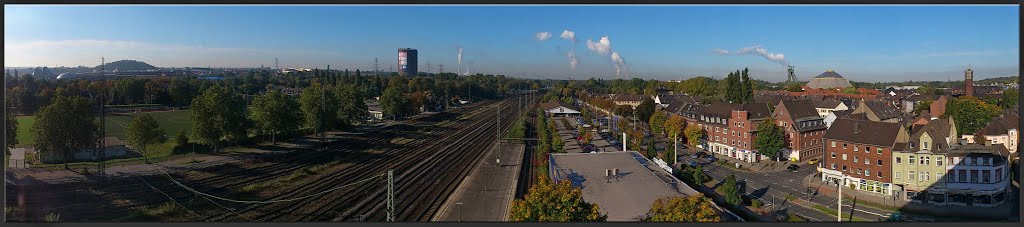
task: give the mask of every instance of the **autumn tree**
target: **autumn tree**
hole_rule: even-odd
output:
[[[775,125],[773,119],[769,119],[761,122],[758,126],[757,135],[753,142],[754,148],[758,150],[760,154],[778,159],[780,150],[786,146],[786,138],[782,128]]]
[[[691,124],[686,127],[685,132],[688,144],[692,146],[696,146],[700,145],[700,140],[704,135],[702,128],[696,125]]]
[[[698,195],[688,196],[689,197],[676,196],[659,198],[653,202],[649,210],[642,221],[655,222],[717,222],[721,221],[721,216],[714,204],[709,198]]]
[[[950,100],[947,104],[946,111],[942,117],[952,116],[958,129],[961,133],[966,135],[973,134],[977,131],[983,128],[990,123],[993,118],[999,115],[1001,111],[999,107],[982,101],[974,97],[961,97]]]
[[[138,149],[142,152],[145,162],[150,163],[148,159],[149,156],[147,148],[151,145],[161,143],[166,141],[165,132],[164,130],[159,128],[158,122],[148,113],[143,113],[134,117],[127,127],[127,143]]]
[[[648,123],[653,133],[660,134],[665,134],[665,125],[667,118],[668,120],[668,115],[663,111],[656,111],[650,118]]]
[[[673,139],[678,139],[680,135],[685,124],[685,119],[681,116],[677,115],[669,116],[665,122],[663,127],[667,136]]]
[[[564,180],[558,183],[554,183],[549,179],[545,177],[539,177],[539,183],[531,187],[523,199],[515,199],[510,210],[510,221],[517,222],[587,222],[606,221],[607,215],[600,213],[600,209],[597,204],[587,203],[583,198],[581,189],[572,187],[570,180]]]
[[[86,99],[75,96],[58,96],[48,105],[39,110],[36,114],[32,130],[36,136],[34,143],[35,148],[42,153],[53,153],[62,155],[65,169],[69,169],[68,163],[71,159],[71,155],[80,149],[94,146],[98,135],[93,108]]]

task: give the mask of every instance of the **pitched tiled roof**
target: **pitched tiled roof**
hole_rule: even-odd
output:
[[[554,99],[540,104],[539,105],[542,110],[548,110],[561,106],[567,108],[572,109],[572,106],[565,103],[559,100]]]
[[[911,137],[911,142],[916,143],[920,142],[920,138],[926,131],[932,139],[933,143],[934,150],[941,150],[939,151],[947,150],[950,146],[944,138],[951,136],[949,135],[952,126],[949,122],[949,118],[945,119],[937,119],[929,121],[928,124],[914,130],[914,132]],[[959,138],[953,138],[955,140]]]
[[[806,100],[795,100],[793,101],[781,101],[781,104],[788,110],[790,117],[794,121],[793,126],[797,131],[802,132],[825,129],[826,127],[821,118],[817,113],[817,112],[811,105],[810,101]]]
[[[645,98],[645,96],[641,95],[619,94],[621,95],[616,95],[611,99],[614,101],[643,101]]]
[[[900,116],[901,112],[895,107],[886,102],[878,101],[866,101],[866,106],[879,117],[879,119],[883,120],[898,117]]]
[[[678,114],[681,114],[684,106],[685,106],[692,103],[680,102],[673,102],[663,109],[667,112]]]
[[[842,140],[857,143],[888,147],[893,146],[899,133],[900,128],[899,124],[891,123],[868,121],[863,121],[841,118],[835,120],[830,128],[826,132],[823,138]]]
[[[814,108],[818,108],[829,109],[835,108],[841,103],[840,100],[828,98],[824,98],[822,99],[812,99],[810,100],[811,104]]]
[[[998,117],[993,119],[991,123],[980,131],[985,135],[1002,135],[1006,134],[1011,129],[1019,129],[1019,116],[1011,112],[1009,113],[1005,113]]]

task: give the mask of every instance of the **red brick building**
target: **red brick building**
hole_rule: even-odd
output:
[[[822,180],[829,183],[840,183],[843,187],[856,186],[863,184],[872,185],[883,188],[882,192],[888,194],[892,193],[891,159],[893,150],[904,150],[910,139],[910,135],[901,125],[894,123],[867,121],[840,118],[835,121],[825,134],[822,140],[825,150],[818,169],[822,174]]]
[[[762,103],[738,104],[722,103],[714,103],[709,105],[688,105],[682,108],[681,115],[686,119],[688,124],[695,124],[704,129],[705,138],[701,143],[704,149],[714,153],[750,162],[756,162],[768,157],[759,154],[753,148],[753,141],[756,135],[757,124],[769,117],[771,113],[768,108],[768,104]]]
[[[777,126],[782,127],[787,138],[789,151],[783,153],[789,159],[795,161],[803,161],[822,157],[822,144],[821,139],[825,133],[826,127],[822,117],[817,113],[817,111],[808,100],[785,100],[778,102],[772,115],[776,122],[774,122]]]

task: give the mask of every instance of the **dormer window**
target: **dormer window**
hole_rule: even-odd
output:
[[[923,150],[927,150],[929,149],[928,144],[928,142],[922,142],[922,146]]]

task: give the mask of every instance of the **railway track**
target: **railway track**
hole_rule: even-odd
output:
[[[139,193],[140,183],[134,182],[130,179],[122,179],[99,185],[93,184],[64,185],[49,188],[61,188],[56,190],[44,189],[45,194],[59,196],[39,199],[45,202],[56,201],[60,202],[69,201],[74,201],[70,206],[82,207],[84,210],[68,209],[68,205],[51,208],[47,212],[63,213],[72,220],[108,220],[131,210],[150,206],[167,201],[167,197],[155,196],[153,192],[145,192]],[[374,139],[353,144],[340,144],[336,141],[333,145],[341,145],[327,152],[301,151],[297,154],[292,153],[268,156],[254,161],[242,163],[228,167],[222,166],[203,169],[186,181],[191,185],[212,185],[205,187],[196,188],[213,192],[222,192],[244,183],[259,182],[284,176],[307,166],[332,154],[336,156],[343,153],[362,149],[375,143],[379,143],[392,136],[375,137]],[[177,198],[190,197],[192,193],[177,189],[170,181],[159,176],[149,176],[147,181],[153,182],[155,187],[168,191]],[[102,201],[111,201],[116,199],[136,201],[128,205],[112,206],[103,204]],[[385,130],[368,135],[385,135],[389,133],[396,134],[406,132],[401,130]],[[82,191],[92,191],[98,188],[103,191],[96,193],[82,193]],[[471,110],[468,115],[479,114],[481,110]],[[8,195],[14,195],[12,187],[8,187]],[[418,123],[418,118],[407,122],[413,124]],[[27,205],[40,201],[26,200]],[[410,143],[423,142],[424,138]],[[33,190],[21,190],[30,194]],[[8,204],[15,202],[8,198]],[[245,174],[254,172],[260,174]],[[26,198],[33,198],[29,194]],[[487,101],[480,104],[486,105]],[[84,201],[79,198],[84,197]]]

